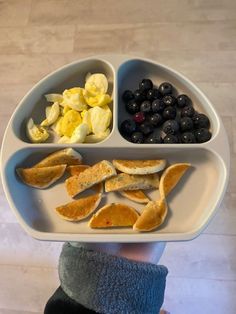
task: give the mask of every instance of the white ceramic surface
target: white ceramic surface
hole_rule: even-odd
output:
[[[30,235],[41,240],[103,242],[137,242],[190,240],[197,236],[207,225],[219,206],[224,195],[228,180],[229,164],[229,147],[225,131],[221,121],[213,106],[202,92],[191,82],[179,73],[167,67],[149,60],[126,56],[112,56],[108,55],[81,60],[65,66],[41,80],[23,99],[15,111],[7,127],[3,141],[1,153],[1,169],[3,185],[7,198],[21,225]],[[87,225],[88,219],[83,222],[73,223],[64,221],[57,216],[54,210],[56,206],[70,201],[63,184],[65,177],[60,182],[45,190],[39,190],[28,187],[18,180],[15,171],[15,167],[32,165],[38,160],[49,153],[65,147],[72,147],[82,154],[86,163],[92,163],[103,159],[124,158],[140,159],[145,158],[166,158],[169,163],[182,162],[190,162],[193,166],[168,198],[169,212],[165,223],[159,228],[151,232],[145,233],[134,232],[131,228],[97,229],[90,229]],[[151,78],[157,84],[164,81],[169,81],[176,87],[179,93],[186,93],[193,101],[195,108],[209,116],[211,123],[211,130],[213,135],[210,141],[202,144],[134,144],[126,141],[120,134],[118,130],[118,124],[126,116],[120,96],[124,89],[134,89],[143,77]],[[45,105],[44,94],[51,92],[61,92],[66,88],[78,85],[83,85],[86,72],[102,72],[108,76],[109,82],[109,92],[113,94],[113,128],[110,136],[101,143],[93,144],[58,144],[54,143],[32,144],[28,142],[25,136],[25,121],[31,116],[36,116],[40,121],[43,117]],[[110,193],[103,196],[102,205],[106,202],[122,201],[140,210],[142,206],[122,198],[117,193]],[[150,196],[154,198],[158,197],[158,192]]]

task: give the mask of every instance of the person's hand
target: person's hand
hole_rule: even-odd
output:
[[[152,263],[157,264],[163,253],[165,246],[165,242],[152,242],[150,243],[124,243],[126,244],[118,243],[71,243],[71,245],[84,247],[87,249],[104,252],[108,254],[124,257],[132,260]]]

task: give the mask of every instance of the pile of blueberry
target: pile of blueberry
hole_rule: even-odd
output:
[[[164,82],[157,88],[150,79],[143,79],[139,84],[139,88],[133,92],[129,90],[124,91],[122,97],[127,112],[133,116],[129,119],[125,120],[120,124],[120,133],[129,141],[136,143],[164,143],[168,144],[175,143],[202,143],[208,141],[212,136],[209,130],[210,126],[210,121],[206,115],[195,111],[190,98],[186,95],[182,94],[176,97],[174,96],[175,92],[174,88],[169,82]]]

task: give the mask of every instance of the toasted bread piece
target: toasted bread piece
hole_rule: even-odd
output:
[[[58,215],[62,218],[66,220],[73,221],[79,221],[86,218],[87,217],[93,212],[94,212],[101,200],[102,196],[101,192],[93,195],[76,200],[64,205],[60,206],[55,209]]]
[[[120,194],[125,197],[135,202],[140,203],[148,203],[150,200],[146,194],[141,190],[122,190],[124,191],[119,191]]]
[[[69,195],[73,197],[83,191],[89,188],[98,183],[102,182],[108,178],[112,177],[112,176],[116,175],[116,171],[114,167],[109,161],[104,160],[100,162],[85,170],[77,176],[77,175],[71,177],[66,180],[66,188]]]
[[[49,187],[51,185],[61,177],[64,174],[66,167],[65,163],[61,165],[54,166],[39,168],[20,168],[16,169],[16,171],[21,180],[26,184],[33,187],[42,189],[45,188]]]
[[[141,214],[141,215],[133,226],[133,229],[137,231],[150,231],[160,226],[164,221],[167,214],[168,209],[167,204],[165,199],[162,199],[158,201],[150,201],[144,208]]]
[[[160,180],[159,190],[161,198],[165,198],[171,191],[174,188],[181,178],[186,171],[191,165],[190,163],[176,163],[167,168],[163,173]]]
[[[37,168],[46,167],[64,164],[69,165],[74,165],[81,164],[82,160],[82,157],[78,152],[71,148],[65,148],[67,149],[60,150],[53,153],[49,155],[34,166],[35,167]]]
[[[143,175],[130,175],[125,173],[121,173],[116,176],[106,180],[105,183],[105,191],[107,192],[123,190],[131,190],[144,189],[142,190],[153,188],[158,188],[159,184],[159,178],[157,174]]]
[[[91,166],[88,165],[84,165],[80,164],[82,165],[72,165],[67,167],[66,170],[71,176],[78,175]]]
[[[91,166],[85,165],[71,165],[73,166],[68,166],[66,170],[68,171],[71,176],[75,175],[79,175],[81,173],[85,170],[89,168]],[[92,189],[97,193],[103,193],[103,183],[101,182],[97,184],[93,186],[92,185]]]
[[[164,169],[166,165],[166,161],[162,159],[163,160],[113,160],[112,162],[116,169],[128,174],[142,175],[146,174],[150,174],[158,172]]]
[[[89,226],[92,228],[98,228],[119,227],[124,227],[131,226],[135,223],[139,216],[135,209],[127,205],[118,203],[114,203],[106,205],[105,206],[98,210],[98,212],[93,215],[89,222]]]

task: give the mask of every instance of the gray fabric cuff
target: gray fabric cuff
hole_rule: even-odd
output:
[[[168,271],[166,267],[143,262],[132,261],[128,259],[86,249],[82,247],[72,247],[69,243],[65,243],[62,250],[59,262],[59,275],[61,282],[61,287],[69,297],[86,307],[99,313],[114,314],[158,314],[164,299],[165,282]]]

